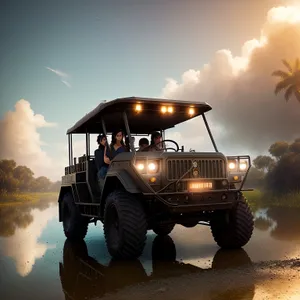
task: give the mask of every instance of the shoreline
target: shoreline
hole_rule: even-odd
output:
[[[30,204],[35,204],[39,202],[54,202],[54,198],[56,201],[58,198],[59,193],[57,192],[28,192],[24,193],[9,193],[0,195],[0,207],[14,206]]]
[[[300,208],[300,193],[290,193],[280,196],[275,196],[269,193],[263,192],[257,189],[258,190],[243,192],[244,196],[246,197],[251,208],[253,210],[275,207],[296,208]]]
[[[277,197],[263,192],[259,190],[252,191],[247,191],[243,193],[247,199],[251,209],[255,211],[259,209],[275,207],[300,208],[300,193],[292,193]],[[0,207],[27,204],[34,204],[40,201],[53,201],[54,199],[58,199],[59,192],[24,192],[22,193],[9,193],[0,195]]]

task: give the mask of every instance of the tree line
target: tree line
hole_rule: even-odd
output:
[[[274,143],[269,147],[268,151],[271,155],[258,155],[253,161],[254,167],[251,168],[249,174],[247,181],[248,185],[253,184],[256,188],[261,188],[268,192],[279,194],[283,194],[293,192],[300,192],[300,138],[296,138],[293,142],[289,143],[285,141],[278,141]]]
[[[300,138],[296,138],[293,142],[289,143],[285,141],[278,141],[269,146],[268,151],[271,155],[258,155],[252,162],[253,166],[251,168],[246,181],[245,187],[253,187],[277,194],[281,194],[300,191]],[[49,178],[42,176],[35,178],[32,170],[25,166],[18,166],[14,160],[2,159],[0,162],[0,193],[23,192],[59,192],[61,181],[52,182]]]
[[[278,194],[282,194],[292,192],[300,192],[300,137],[291,143],[284,141],[278,141],[272,144],[268,150],[269,150],[270,155],[260,155],[253,160],[254,167],[251,168],[245,184],[245,186],[250,187],[251,185],[256,188],[264,189],[265,191]],[[275,86],[274,92],[277,96],[280,92],[284,92],[284,97],[287,102],[294,96],[299,103],[300,101],[300,59],[296,58],[293,64],[282,58],[282,62],[286,69],[287,70],[276,70],[270,75],[279,77],[279,80]]]
[[[26,166],[17,165],[14,160],[2,159],[0,162],[0,194],[6,193],[19,192],[58,192],[60,187],[61,181],[52,182],[48,177],[42,176],[35,178],[32,170]]]

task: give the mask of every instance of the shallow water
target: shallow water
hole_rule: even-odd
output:
[[[300,210],[276,208],[261,210],[255,213],[255,229],[251,240],[243,249],[236,251],[224,251],[219,249],[212,237],[209,227],[203,226],[198,226],[194,228],[187,228],[177,225],[169,237],[162,239],[157,238],[152,232],[148,233],[147,244],[142,257],[134,262],[119,262],[113,261],[107,251],[103,235],[102,224],[90,224],[88,235],[83,243],[75,245],[67,243],[57,216],[57,204],[27,205],[0,208],[0,299],[90,299],[96,296],[100,297],[129,285],[148,281],[154,279],[166,278],[200,271],[205,269],[209,272],[214,269],[227,268],[262,261],[290,259],[300,257]],[[233,291],[228,299],[241,299],[237,291]],[[244,299],[254,299],[254,284],[250,294]]]

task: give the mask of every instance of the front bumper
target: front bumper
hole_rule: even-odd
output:
[[[233,207],[239,198],[240,194],[240,190],[236,189],[226,189],[222,190],[217,190],[198,193],[177,192],[173,193],[146,193],[143,195],[150,198],[154,198],[163,203],[166,207],[168,211],[173,212],[185,213],[190,212],[204,211],[208,211],[222,209],[229,209]]]

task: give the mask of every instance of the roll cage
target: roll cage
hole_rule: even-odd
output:
[[[129,138],[130,148],[132,152],[136,151],[132,142],[132,136],[143,136],[148,135],[154,131],[159,131],[165,140],[165,130],[172,128],[179,124],[201,115],[204,123],[216,152],[219,152],[214,139],[206,118],[205,113],[213,109],[210,105],[204,102],[197,102],[178,100],[152,98],[130,97],[120,98],[107,102],[105,101],[101,103],[93,110],[80,119],[74,126],[67,130],[68,139],[69,165],[73,165],[73,147],[72,134],[85,134],[86,138],[86,156],[90,157],[90,134],[98,134],[101,132],[107,135],[120,128],[125,128],[126,134]],[[152,121],[155,115],[155,122]]]

